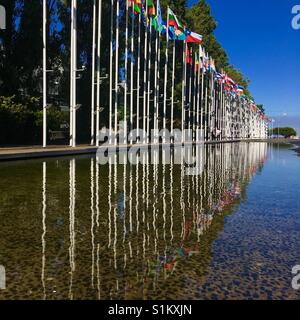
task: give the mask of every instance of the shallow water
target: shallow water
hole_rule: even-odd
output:
[[[300,299],[300,292],[291,289],[292,267],[300,263],[300,211],[299,186],[300,168],[299,157],[286,146],[269,146],[264,143],[241,143],[206,147],[201,152],[201,163],[203,171],[193,176],[187,175],[184,166],[179,164],[99,165],[94,157],[79,157],[0,163],[0,264],[6,268],[6,290],[0,290],[0,299],[236,299]]]

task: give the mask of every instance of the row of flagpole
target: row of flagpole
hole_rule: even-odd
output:
[[[119,50],[120,36],[120,0],[111,0],[110,9],[111,10],[109,76],[109,143],[117,145],[117,136],[120,120],[124,125],[124,144],[127,143],[128,126],[127,113],[129,108],[129,126],[130,130],[136,129],[137,137],[136,142],[149,143],[151,129],[155,132],[154,142],[158,144],[159,119],[162,114],[162,129],[166,130],[169,124],[172,140],[174,131],[175,84],[176,60],[176,48],[177,38],[173,38],[172,65],[169,58],[170,45],[169,22],[171,9],[167,8],[166,41],[164,56],[164,63],[163,88],[160,88],[161,50],[161,41],[163,30],[160,4],[158,0],[156,4],[156,16],[158,27],[153,28],[152,20],[148,18],[150,10],[148,0],[144,9],[144,1],[136,0],[125,1],[125,44],[124,79],[119,84],[120,54]],[[257,115],[249,114],[240,115],[232,106],[231,98],[224,88],[225,74],[221,83],[216,82],[214,64],[205,52],[200,43],[196,41],[191,46],[188,40],[180,41],[183,45],[182,68],[182,81],[181,119],[182,143],[186,138],[184,130],[188,128],[193,130],[192,141],[198,141],[199,137],[195,135],[197,130],[201,129],[201,138],[208,140],[212,138],[212,132],[218,129],[221,133],[220,137],[225,139],[231,136],[228,122],[234,117],[240,120],[248,118],[248,123],[243,124],[250,126],[253,134],[246,137],[264,137],[268,127],[263,123],[253,123]],[[107,77],[101,77],[102,5],[102,0],[93,0],[92,70],[91,95],[91,145],[100,146],[99,138],[101,105],[101,83]],[[78,109],[76,93],[77,85],[77,73],[82,70],[77,70],[77,0],[71,0],[71,39],[70,62],[70,147],[76,147],[76,110]],[[46,46],[47,8],[46,0],[43,0],[43,38],[44,42],[43,53],[43,145],[46,148],[47,126],[47,63]],[[135,43],[135,31],[136,24],[135,3],[141,4],[143,9],[138,15],[137,36],[137,49]],[[119,100],[124,93],[124,119],[120,119]],[[171,66],[171,96],[168,100],[169,66]],[[210,66],[214,72],[208,72],[204,65],[204,61],[210,61]],[[144,47],[141,41],[142,21],[144,25]],[[245,128],[239,123],[240,129],[246,138]],[[199,43],[198,52],[194,49],[193,45]],[[129,32],[129,21],[131,13],[131,32]],[[166,142],[165,131],[161,141]],[[153,35],[155,39],[153,52],[152,43]],[[134,58],[135,54],[137,58],[136,71]],[[128,143],[133,143],[132,135]],[[170,119],[166,116],[170,110]],[[153,128],[149,128],[152,119]],[[162,102],[160,94],[163,89]],[[154,65],[154,76],[151,72]],[[143,70],[140,68],[143,60]],[[153,110],[153,120],[150,116]],[[146,137],[140,134],[146,132]],[[130,69],[128,65],[130,55]],[[152,58],[154,52],[154,62]]]

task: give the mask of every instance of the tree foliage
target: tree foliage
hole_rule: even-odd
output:
[[[38,144],[40,139],[40,133],[42,129],[42,112],[40,106],[40,98],[32,97],[28,96],[24,97],[20,100],[15,96],[6,97],[0,96],[0,145],[17,144]],[[60,111],[58,107],[53,106],[47,110],[48,126],[54,130],[58,130],[60,129],[59,125],[67,121],[66,115]]]
[[[31,128],[33,140],[40,141],[42,132],[39,120],[41,115],[42,47],[42,0],[29,1],[25,0],[2,0],[1,3],[5,6],[7,15],[7,29],[0,32],[0,97],[0,104],[1,112],[14,121],[9,122],[1,121],[1,129],[11,125],[18,129],[25,121],[31,121]],[[47,67],[55,72],[48,74],[48,101],[54,106],[48,111],[56,114],[49,123],[50,130],[56,128],[66,115],[61,112],[59,106],[68,106],[70,96],[69,92],[70,70],[70,0],[47,0],[48,9],[47,40]],[[223,69],[237,82],[247,88],[249,81],[242,73],[229,63],[227,54],[215,37],[214,32],[217,27],[217,22],[213,17],[209,6],[205,0],[200,0],[189,9],[187,0],[161,0],[164,18],[166,20],[166,9],[169,5],[181,21],[194,31],[203,35],[205,49],[215,60],[218,67]],[[78,82],[78,103],[82,105],[78,112],[78,125],[79,141],[87,141],[89,135],[91,96],[92,24],[93,1],[78,0],[78,66],[86,65],[86,72],[81,74],[81,78]],[[102,34],[100,59],[102,68],[101,77],[109,73],[108,69],[110,56],[109,51],[110,31],[110,1],[102,1],[103,5],[102,16]],[[108,113],[109,89],[107,80],[101,84],[101,99],[104,111],[101,115],[102,124],[107,123]],[[176,44],[177,57],[176,80],[182,76],[181,61],[183,47],[182,43]],[[180,84],[178,80],[175,84],[175,99],[179,101],[181,93]],[[123,30],[120,35],[120,51],[124,52],[124,35]],[[180,103],[176,104],[175,116],[180,116]],[[6,135],[5,141],[17,141],[10,135]],[[124,15],[125,0],[121,0],[121,11]],[[21,111],[20,120],[15,114],[16,110]],[[120,66],[125,63],[120,53]],[[120,26],[124,31],[123,18]],[[120,101],[120,109],[122,109],[122,101]],[[154,37],[151,41],[154,45]],[[12,113],[8,116],[8,110]],[[162,53],[162,64],[164,58]],[[164,45],[162,41],[162,50]],[[143,60],[141,65],[143,69]]]
[[[283,137],[288,138],[292,136],[296,136],[297,134],[296,130],[294,128],[286,127],[282,127],[278,128],[275,128],[270,130],[270,134],[278,136],[285,136]]]
[[[215,61],[216,65],[219,69],[223,69],[231,78],[241,85],[245,87],[246,90],[245,93],[249,94],[247,88],[249,84],[249,80],[245,78],[241,71],[237,69],[232,65],[229,62],[228,56],[225,50],[217,40],[214,33],[217,27],[217,22],[211,14],[211,10],[210,7],[205,0],[200,0],[195,4],[191,8],[187,10],[186,15],[186,20],[189,21],[189,26],[196,32],[203,35],[203,45],[206,50],[212,57]]]

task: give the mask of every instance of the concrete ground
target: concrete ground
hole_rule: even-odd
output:
[[[46,148],[42,148],[41,146],[10,147],[6,147],[0,148],[0,161],[18,160],[25,159],[43,158],[74,155],[91,154],[95,154],[98,148],[94,146],[86,145],[79,145],[74,148],[67,146],[50,146]],[[299,146],[299,147],[296,151],[300,153],[300,145],[300,140],[278,139],[265,139],[263,140],[250,140],[257,142],[280,143],[289,143],[294,144]],[[239,142],[242,140],[232,140],[228,141],[210,141],[206,142],[207,144],[230,143],[235,142]],[[139,145],[134,145],[137,147],[144,147],[146,146],[141,144]],[[123,146],[127,148],[131,146]]]
[[[72,155],[88,154],[92,154],[96,153],[97,149],[96,147],[87,145],[80,145],[75,148],[72,148],[68,146],[50,146],[46,148],[42,148],[41,146],[30,146],[22,147],[4,148],[0,148],[0,161],[18,160],[25,159],[52,157]]]

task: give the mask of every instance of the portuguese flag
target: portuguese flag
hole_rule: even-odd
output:
[[[184,29],[184,28],[183,24],[179,21],[177,17],[171,9],[169,7],[168,11],[169,25],[169,26],[173,26],[176,29]]]
[[[141,7],[142,5],[141,0],[128,0],[130,8],[131,7],[133,6],[134,10],[134,13],[137,14],[141,14]]]
[[[149,17],[154,18],[156,15],[156,11],[155,6],[153,2],[153,0],[148,0],[148,13]]]
[[[186,63],[190,65],[193,65],[193,50],[191,46],[190,50],[188,46],[186,43]]]
[[[198,55],[196,52],[195,61],[195,73],[197,73],[199,68],[199,62]]]
[[[156,12],[155,4],[154,6],[153,0],[147,0],[148,8],[148,16],[151,20],[151,22],[152,26],[155,28],[156,31],[157,27]]]

